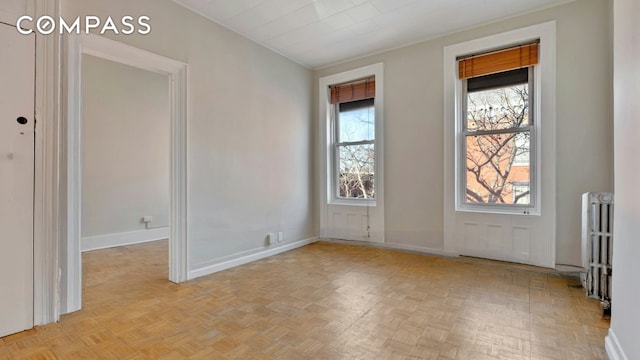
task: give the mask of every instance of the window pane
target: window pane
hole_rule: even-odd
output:
[[[337,138],[337,142],[353,142],[375,140],[375,113],[372,99],[371,98],[368,106],[343,106],[350,104],[348,103],[340,104],[339,119],[338,118],[339,129]]]
[[[516,153],[515,158],[513,164],[515,166],[519,166],[524,165],[528,166],[530,162],[530,150],[529,152],[530,145],[529,132],[519,133],[515,136],[514,140],[514,144],[516,148]]]
[[[343,198],[375,198],[374,183],[374,171],[375,167],[374,154],[374,144],[365,144],[363,145],[347,145],[338,147],[339,166],[338,187],[338,197]]]
[[[530,190],[529,183],[520,183],[516,182],[511,184],[513,189],[512,193],[513,203],[516,204],[526,204],[524,205],[530,204]]]
[[[467,100],[467,127],[468,131],[493,130],[516,128],[529,125],[529,105],[528,84],[515,85],[468,93]]]
[[[529,189],[530,177],[530,132],[517,133],[495,134],[476,136],[470,135],[466,137],[466,203],[522,204],[530,205]]]

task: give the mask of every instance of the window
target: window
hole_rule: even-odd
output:
[[[334,163],[332,167],[333,171],[334,195],[336,199],[375,199],[375,159],[376,155],[375,144],[375,78],[371,77],[345,84],[331,86],[331,95]]]
[[[384,63],[377,63],[318,78],[318,126],[318,164],[320,236],[332,238],[383,243],[385,238],[384,175],[384,116]]]
[[[492,211],[499,208],[505,211],[516,211],[535,206],[532,202],[535,198],[535,174],[536,164],[534,154],[531,150],[535,148],[535,132],[533,108],[534,67],[537,62],[537,42],[498,51],[459,59],[459,73],[462,83],[462,109],[459,127],[461,137],[458,162],[460,166],[459,185],[460,193],[458,197],[462,209]]]
[[[375,198],[374,174],[375,170],[375,122],[374,99],[368,99],[351,102],[335,104],[336,139],[335,148],[337,156],[337,170],[336,175],[337,185],[337,198],[357,198],[362,199]]]

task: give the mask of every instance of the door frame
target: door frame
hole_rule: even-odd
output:
[[[172,59],[93,34],[87,35],[75,35],[66,37],[67,86],[66,173],[67,180],[66,189],[67,210],[66,215],[66,263],[62,263],[66,270],[66,294],[61,294],[67,301],[60,306],[63,314],[81,309],[82,299],[81,241],[82,165],[82,106],[81,102],[82,94],[82,55],[86,54],[168,76],[170,83],[170,107],[171,111],[170,130],[170,191],[169,280],[176,283],[188,280],[187,198],[187,95],[188,65]]]

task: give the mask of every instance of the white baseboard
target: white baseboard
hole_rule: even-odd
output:
[[[629,360],[621,346],[613,330],[610,327],[608,335],[605,339],[605,349],[608,356],[610,360]]]
[[[198,264],[194,270],[190,270],[188,280],[190,280],[249,263],[288,251],[314,243],[318,241],[318,239],[314,237],[298,241],[281,246],[273,248],[246,251],[220,258],[204,263]]]
[[[351,245],[357,245],[394,250],[406,251],[419,253],[429,255],[433,255],[447,257],[457,257],[460,256],[456,253],[452,253],[448,252],[443,249],[433,248],[420,246],[400,244],[394,243],[382,243],[361,241],[343,240],[337,239],[323,238],[318,241],[323,241],[333,243]]]
[[[169,235],[169,227],[161,227],[159,228],[149,229],[127,232],[101,235],[82,238],[81,243],[81,252],[134,244],[159,240],[168,239]]]
[[[386,244],[389,249],[400,250],[415,252],[421,253],[429,255],[434,255],[446,257],[459,257],[459,254],[451,252],[447,252],[446,250],[442,249],[412,245],[396,244],[390,243],[392,244]]]

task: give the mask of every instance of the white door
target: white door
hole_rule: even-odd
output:
[[[16,333],[33,327],[33,201],[34,179],[34,95],[35,35],[26,36],[19,33],[15,27],[0,23],[0,114],[0,336]]]

